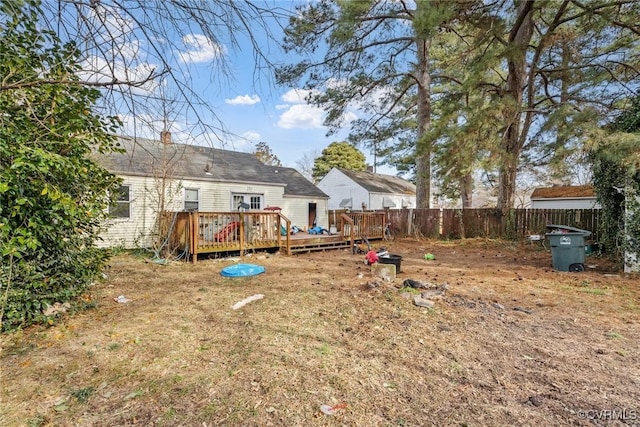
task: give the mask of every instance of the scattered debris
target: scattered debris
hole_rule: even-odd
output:
[[[379,255],[375,251],[371,250],[370,251],[369,250],[365,256],[365,258],[364,263],[370,265],[377,263],[379,259]]]
[[[498,303],[494,303],[492,304],[494,308],[496,308],[500,310],[504,310],[505,309],[504,305]]]
[[[264,294],[257,294],[252,296],[251,296],[244,299],[238,302],[232,306],[232,310],[236,310],[242,307],[251,302],[264,298]]]
[[[538,407],[542,405],[543,404],[542,399],[538,396],[530,396],[527,402],[531,405]]]
[[[515,311],[519,311],[527,314],[531,314],[532,312],[531,310],[519,307],[514,307],[513,310]]]
[[[152,263],[162,265],[168,265],[168,261],[166,259],[162,258],[157,258],[155,257],[151,259],[145,259],[145,263]]]
[[[449,289],[449,285],[445,283],[439,285],[427,282],[423,282],[412,279],[405,279],[402,285],[404,289],[410,288],[413,289],[423,289],[419,295],[414,295],[410,292],[403,292],[402,296],[408,299],[413,298],[415,305],[427,308],[433,308],[435,304],[433,300],[442,298],[447,290]]]
[[[427,308],[433,308],[435,304],[434,302],[428,299],[423,298],[419,295],[415,295],[417,296],[414,296],[414,302],[416,306]]]
[[[131,300],[127,298],[123,295],[121,295],[115,298],[114,297],[114,301],[118,303],[122,303],[122,304],[130,302]]]
[[[71,307],[70,303],[65,303],[63,304],[59,302],[57,302],[52,305],[50,305],[45,309],[43,311],[43,315],[48,316],[53,316],[59,313],[64,313]]]
[[[368,283],[366,285],[369,290],[372,290],[377,288],[381,286],[381,283],[378,281],[374,281],[370,282],[366,282]]]
[[[423,288],[427,288],[427,286],[423,283],[416,280],[410,279],[405,279],[403,282],[403,287],[408,287],[418,289]]]
[[[436,299],[441,298],[444,294],[444,290],[440,289],[431,289],[424,291],[420,294],[423,299]]]
[[[426,253],[425,255],[424,253],[424,259],[427,260],[434,260],[436,259],[434,254],[430,253]]]
[[[320,411],[327,415],[334,415],[338,410],[343,409],[347,407],[347,403],[343,403],[333,406],[332,406],[324,404],[320,406]]]
[[[444,324],[439,323],[437,326],[438,331],[443,332],[450,332],[451,330],[452,329],[448,326]]]

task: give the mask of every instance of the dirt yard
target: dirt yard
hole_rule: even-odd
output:
[[[550,253],[540,246],[479,240],[444,242],[405,240],[386,245],[392,253],[402,255],[402,271],[393,283],[374,279],[361,256],[340,250],[290,256],[255,254],[242,261],[266,266],[266,273],[249,278],[223,278],[219,273],[231,260],[200,260],[196,265],[181,263],[161,265],[130,256],[114,257],[106,280],[91,289],[95,308],[66,317],[51,328],[35,328],[2,337],[0,417],[1,426],[556,426],[640,425],[640,278],[613,271],[603,258],[588,257],[584,273],[553,272]],[[423,289],[401,289],[405,279],[414,279],[441,293],[432,309],[415,306],[413,298]],[[232,305],[255,293],[265,297],[234,311]],[[322,404],[335,408],[329,416],[320,410]],[[122,304],[113,300],[122,294],[131,301]],[[435,260],[424,260],[424,253],[435,254]]]

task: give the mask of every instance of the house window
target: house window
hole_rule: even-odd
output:
[[[261,210],[263,205],[263,195],[255,194],[232,194],[232,209],[237,210],[243,208],[246,210]]]
[[[185,200],[184,207],[185,211],[199,211],[199,190],[195,189],[185,188]]]
[[[130,185],[121,185],[118,191],[118,196],[116,202],[110,205],[109,209],[109,213],[112,218],[121,218],[126,219],[131,218],[131,203],[132,201],[131,196],[132,194]]]
[[[260,210],[261,208],[261,196],[250,196],[250,209],[255,210]]]

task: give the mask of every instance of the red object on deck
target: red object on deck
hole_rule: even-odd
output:
[[[269,206],[263,209],[266,211],[281,211],[282,209],[280,207],[274,206]]]
[[[220,242],[228,240],[229,236],[237,230],[239,226],[239,222],[235,221],[230,223],[222,229],[217,233],[216,233],[214,237],[216,241]]]

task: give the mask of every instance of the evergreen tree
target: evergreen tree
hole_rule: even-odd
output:
[[[465,2],[434,1],[417,1],[413,9],[405,2],[375,1],[371,0],[351,2],[324,0],[317,3],[301,6],[286,29],[285,49],[303,54],[318,54],[324,57],[316,62],[306,60],[281,68],[278,73],[279,84],[294,85],[303,80],[305,88],[313,90],[308,102],[322,106],[327,110],[326,123],[333,132],[342,128],[347,109],[356,105],[359,111],[367,116],[356,123],[356,130],[363,138],[356,142],[368,141],[376,151],[385,149],[384,144],[398,139],[404,141],[413,159],[412,169],[415,175],[418,207],[429,207],[431,188],[431,167],[432,145],[427,135],[431,119],[431,89],[430,54],[433,39],[439,27],[453,18],[466,6]]]
[[[364,171],[367,167],[365,155],[355,147],[347,142],[334,142],[330,144],[324,149],[319,157],[315,159],[312,173],[313,177],[316,182],[320,180],[334,167],[342,168],[347,170]]]

